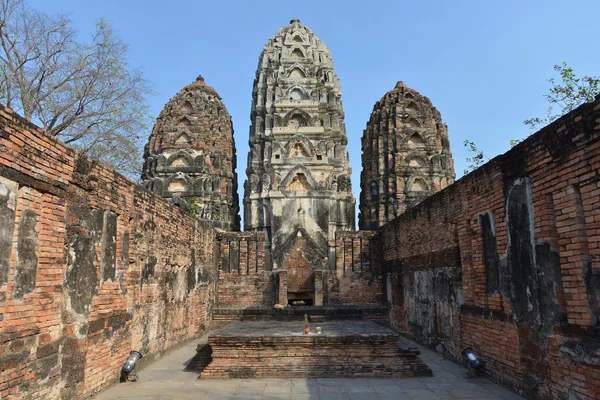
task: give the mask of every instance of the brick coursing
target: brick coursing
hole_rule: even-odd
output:
[[[600,350],[598,302],[598,279],[600,248],[600,98],[561,118],[512,149],[411,209],[378,230],[373,240],[380,243],[387,298],[390,302],[392,326],[456,360],[462,361],[461,350],[471,346],[487,363],[486,369],[490,377],[519,391],[529,398],[599,398],[600,364],[597,355]]]
[[[204,223],[191,217],[138,185],[77,153],[5,107],[0,108],[0,213],[14,223],[14,231],[2,231],[11,246],[6,255],[7,279],[0,283],[0,354],[2,367],[0,373],[0,398],[74,399],[86,397],[117,381],[123,363],[133,348],[143,354],[142,364],[158,357],[174,345],[197,336],[208,328],[216,283],[215,231]],[[37,261],[34,269],[22,260]]]

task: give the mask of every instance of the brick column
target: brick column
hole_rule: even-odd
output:
[[[323,271],[314,271],[314,286],[315,290],[314,301],[314,306],[322,306],[323,304]]]
[[[276,273],[278,285],[277,284],[276,300],[277,304],[284,305],[282,306],[287,306],[288,302],[287,296],[288,284],[288,279],[287,271],[278,271]]]

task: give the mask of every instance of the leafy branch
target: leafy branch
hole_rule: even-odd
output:
[[[584,76],[579,79],[565,61],[560,65],[555,65],[554,69],[560,76],[561,82],[558,84],[554,78],[548,80],[552,86],[549,94],[543,95],[550,104],[548,109],[546,118],[541,118],[537,117],[525,120],[524,124],[529,126],[532,131],[536,131],[541,127],[550,123],[573,110],[582,104],[594,101],[595,96],[600,93],[600,78],[596,77]],[[558,112],[554,110],[558,108]]]
[[[548,80],[552,86],[548,94],[543,96],[550,104],[545,118],[536,117],[525,120],[524,124],[529,126],[533,132],[561,117],[583,104],[587,102],[592,102],[600,92],[600,78],[596,77],[584,76],[579,79],[565,61],[562,64],[554,66],[554,70],[560,75],[560,83],[553,78]],[[463,173],[467,174],[483,165],[489,158],[474,142],[467,139],[463,144],[473,155],[465,159],[469,164]],[[511,148],[522,142],[518,139],[513,139],[509,141]]]

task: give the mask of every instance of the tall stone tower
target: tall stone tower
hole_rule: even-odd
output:
[[[455,176],[453,161],[450,149],[447,126],[442,122],[441,115],[428,98],[409,88],[402,82],[398,82],[395,88],[387,93],[375,105],[362,138],[362,164],[359,224],[360,230],[369,230],[378,228],[429,196],[454,182]]]
[[[217,92],[205,83],[200,75],[196,81],[185,87],[167,103],[158,118],[145,149],[142,179],[144,186],[176,204],[190,209],[201,219],[208,221],[214,226],[226,230],[239,231],[239,203],[237,191],[236,154],[231,118]]]
[[[330,51],[310,29],[294,18],[289,25],[281,28],[261,52],[253,88],[247,177],[244,196],[244,226],[247,231],[265,230],[267,234],[274,269],[288,269],[289,285],[293,285],[294,277],[310,273],[306,268],[327,268],[326,260],[333,264],[333,244],[336,230],[354,230],[354,214],[355,200],[351,194],[350,169],[346,147],[347,141],[339,80],[335,73]]]

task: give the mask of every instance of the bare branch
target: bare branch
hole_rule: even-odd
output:
[[[0,0],[0,100],[57,137],[90,155],[118,168],[131,168],[130,172],[139,171],[140,147],[135,134],[149,130],[148,106],[145,98],[152,93],[151,86],[140,71],[130,68],[127,62],[127,47],[105,21],[99,21],[88,42],[77,41],[77,35],[67,15],[48,15],[29,8],[23,0]]]

